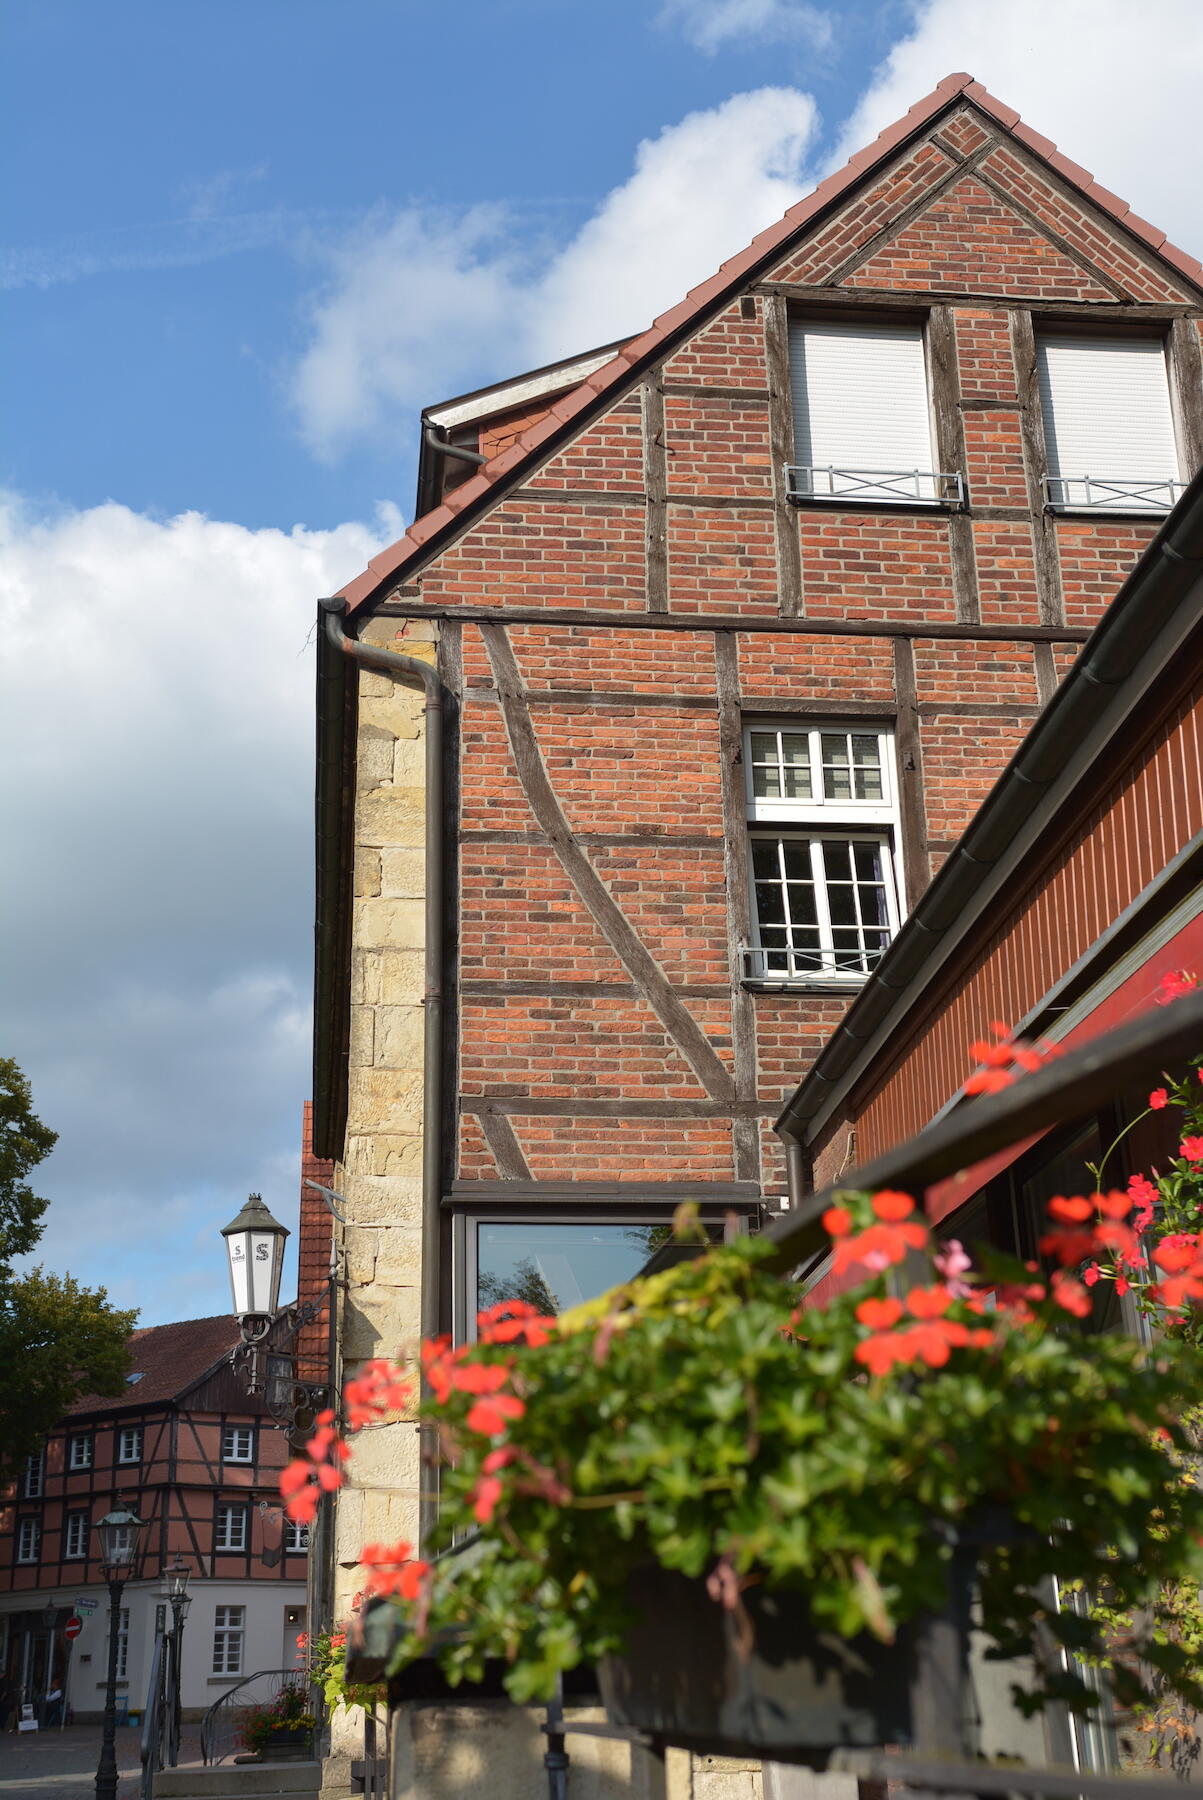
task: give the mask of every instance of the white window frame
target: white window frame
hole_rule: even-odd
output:
[[[220,1605],[215,1608],[211,1673],[216,1676],[241,1676],[243,1672],[246,1608],[241,1605]]]
[[[65,1520],[64,1545],[64,1560],[86,1560],[90,1522],[88,1514],[82,1511],[68,1511]]]
[[[129,1426],[119,1428],[117,1438],[117,1464],[122,1465],[140,1464],[142,1460],[143,1431],[141,1426]]]
[[[44,1491],[45,1461],[45,1447],[26,1457],[23,1475],[22,1490],[24,1498],[41,1498]]]
[[[120,1681],[128,1680],[128,1667],[130,1620],[130,1609],[123,1606],[117,1610],[117,1632],[116,1636],[117,1658],[116,1678]]]
[[[68,1442],[68,1473],[91,1469],[93,1465],[93,1440],[90,1433],[77,1433],[70,1436]]]
[[[255,1461],[255,1438],[254,1427],[249,1425],[226,1424],[222,1426],[221,1460],[226,1464],[249,1465]],[[245,1442],[245,1454],[239,1447]]]
[[[285,1526],[285,1553],[291,1555],[301,1555],[308,1554],[310,1547],[310,1528],[308,1523],[287,1518]]]
[[[17,1532],[16,1563],[24,1565],[32,1565],[40,1562],[41,1520],[35,1516],[27,1515],[19,1518]]]
[[[242,1554],[247,1550],[249,1535],[249,1508],[244,1502],[220,1502],[216,1510],[214,1533],[214,1549],[216,1553],[229,1554]],[[236,1534],[238,1542],[231,1541]]]
[[[762,937],[755,868],[751,855],[748,870],[752,936],[743,952],[744,978],[758,986],[856,989],[864,984],[872,968],[850,969],[837,966],[823,845],[868,842],[879,847],[889,940],[897,934],[902,921],[903,874],[894,730],[877,722],[809,717],[744,719],[743,754],[750,843],[808,844],[821,967],[811,966],[814,952],[782,947]],[[874,797],[827,796],[823,779],[823,735],[876,737],[882,794]],[[776,736],[779,786],[785,787],[785,737],[807,738],[812,793],[806,798],[755,794],[754,736]],[[784,866],[780,884],[786,889]]]
[[[1036,333],[1037,371],[1048,466],[1042,482],[1047,508],[1057,513],[1160,515],[1171,509],[1185,489],[1181,437],[1168,358],[1168,347],[1164,337],[1106,337],[1065,327],[1051,327]],[[1067,467],[1057,445],[1056,407],[1048,351],[1076,349],[1103,349],[1119,357],[1125,350],[1142,351],[1151,364],[1157,360],[1164,386],[1157,389],[1157,401],[1164,399],[1164,414],[1157,422],[1157,433],[1169,427],[1163,447],[1172,460],[1173,473],[1156,474],[1142,464],[1153,457],[1139,448],[1123,459],[1123,466]],[[1112,458],[1103,450],[1085,460],[1110,463]],[[1086,381],[1086,389],[1097,392],[1098,374]],[[1151,427],[1152,415],[1145,410],[1146,430]],[[1072,407],[1066,422],[1072,424]]]
[[[788,496],[805,504],[931,507],[961,505],[965,498],[962,472],[936,470],[937,452],[927,328],[924,323],[870,316],[821,317],[796,314],[789,318],[790,389],[793,414],[794,456],[786,471]],[[915,466],[885,466],[890,452],[889,436],[890,396],[854,382],[855,366],[873,358],[873,349],[835,354],[834,344],[842,339],[849,344],[877,339],[887,360],[879,372],[886,381],[907,369],[905,379],[895,389],[896,416],[917,425],[915,374],[922,382],[922,416],[927,442],[914,450]],[[838,464],[815,462],[832,430],[846,444],[860,442],[861,453]],[[836,405],[841,423],[832,427],[832,373],[842,376],[845,356],[848,360],[849,406]],[[818,346],[825,337],[833,348],[814,357],[804,346],[808,333]],[[911,368],[909,349],[899,363],[902,345],[913,345],[919,361]],[[884,345],[895,344],[893,371]],[[803,461],[809,445],[810,462]]]

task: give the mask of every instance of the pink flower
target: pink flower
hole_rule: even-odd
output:
[[[1085,1268],[1082,1274],[1082,1279],[1087,1287],[1093,1287],[1100,1279],[1101,1271],[1098,1263],[1092,1263]]]
[[[948,1241],[943,1250],[933,1255],[933,1263],[937,1273],[943,1277],[951,1293],[957,1298],[966,1298],[973,1292],[969,1285],[961,1279],[972,1267],[971,1259],[960,1242],[954,1239]]]
[[[1148,1096],[1148,1106],[1155,1110],[1164,1109],[1168,1103],[1168,1094],[1166,1088],[1162,1087],[1154,1090]]]

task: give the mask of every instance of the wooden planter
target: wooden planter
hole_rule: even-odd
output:
[[[752,1756],[822,1764],[832,1748],[933,1741],[933,1709],[943,1721],[938,1736],[955,1741],[960,1733],[963,1678],[967,1662],[968,1618],[922,1621],[901,1629],[893,1645],[866,1634],[849,1640],[814,1625],[797,1593],[748,1588],[742,1599],[752,1627],[752,1646],[739,1645],[733,1616],[710,1598],[703,1583],[653,1565],[640,1571],[630,1590],[638,1614],[623,1655],[604,1658],[598,1671],[603,1700],[613,1723],[646,1731],[662,1741],[703,1753]]]

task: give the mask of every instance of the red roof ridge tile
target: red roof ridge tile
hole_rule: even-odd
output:
[[[641,333],[629,339],[611,359],[566,395],[429,513],[414,521],[403,536],[372,559],[366,570],[338,591],[352,614],[390,580],[395,580],[424,547],[491,493],[499,481],[523,464],[545,441],[623,380],[753,267],[780,249],[822,210],[847,193],[864,174],[960,96],[968,100],[1073,185],[1089,200],[1192,282],[1203,287],[1203,263],[1171,243],[1165,234],[1134,213],[1129,204],[1096,182],[1092,174],[1061,153],[1052,141],[1025,124],[1017,111],[995,97],[969,73],[961,71],[945,76],[935,88],[784,213],[781,219],[766,228]]]

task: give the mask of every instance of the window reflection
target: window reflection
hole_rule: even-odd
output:
[[[634,1278],[655,1255],[658,1268],[674,1258],[670,1223],[479,1222],[476,1227],[476,1311],[485,1309],[505,1299],[522,1299],[544,1314],[558,1314]],[[691,1246],[680,1246],[680,1255],[693,1254]]]

